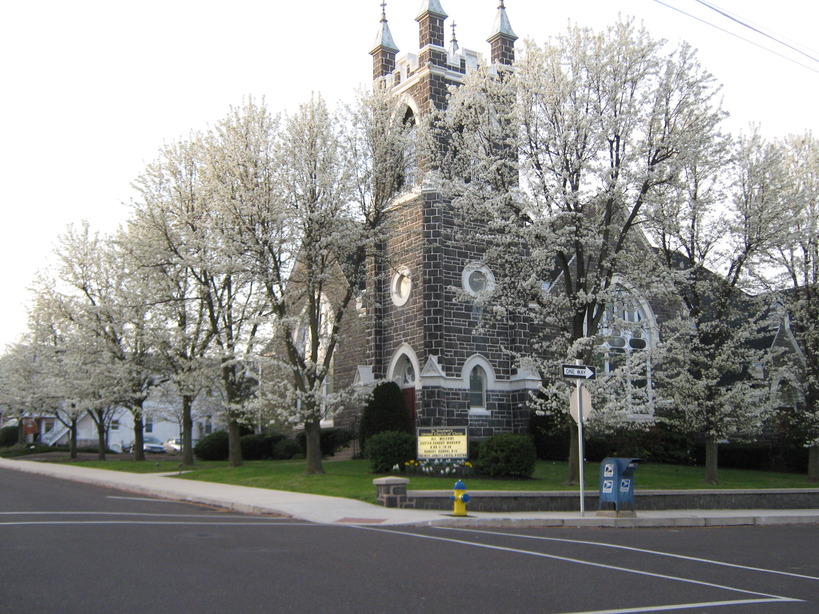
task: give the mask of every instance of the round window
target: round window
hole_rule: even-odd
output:
[[[489,295],[494,290],[495,284],[494,277],[489,268],[479,263],[470,263],[464,269],[462,276],[462,285],[464,290],[471,295],[476,297]]]
[[[469,276],[468,284],[471,291],[476,294],[483,292],[486,288],[487,284],[487,278],[485,273],[480,270],[474,270]]]
[[[394,304],[398,306],[404,305],[408,301],[412,287],[412,281],[410,275],[409,269],[405,267],[401,267],[394,275],[391,284],[391,294]]]

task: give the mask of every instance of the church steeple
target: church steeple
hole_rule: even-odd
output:
[[[382,9],[381,23],[373,48],[370,53],[373,57],[373,76],[374,80],[392,73],[396,65],[396,54],[399,51],[394,42],[389,28],[386,16],[386,2],[382,1],[381,5]]]
[[[514,43],[518,38],[512,29],[510,22],[506,13],[504,0],[500,0],[498,10],[490,37],[487,39],[491,46],[491,64],[512,65],[515,59]]]

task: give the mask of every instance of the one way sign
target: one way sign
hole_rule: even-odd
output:
[[[566,364],[561,365],[562,377],[566,378],[583,379],[589,380],[590,379],[594,379],[596,375],[596,369],[593,367],[582,365],[571,365]]]

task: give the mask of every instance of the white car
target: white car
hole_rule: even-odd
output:
[[[164,442],[164,446],[165,450],[169,453],[177,453],[181,452],[182,446],[182,442],[181,438],[171,438]]]
[[[156,453],[165,453],[166,450],[163,444],[158,438],[151,436],[143,436],[143,449],[145,452]]]

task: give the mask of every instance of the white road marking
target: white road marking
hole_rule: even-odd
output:
[[[698,608],[729,606],[750,605],[768,603],[789,602],[800,601],[792,599],[761,599],[757,600],[743,600],[678,604],[666,606],[655,606],[640,608],[631,608],[611,610],[601,610],[577,612],[566,612],[560,614],[636,614],[650,612],[659,612]]]
[[[626,573],[679,582],[756,596],[763,598],[763,601],[753,600],[754,603],[761,602],[799,602],[803,600],[764,593],[687,578],[679,577],[582,560],[573,558],[507,547],[484,544],[437,536],[412,533],[378,527],[357,526],[352,528],[363,530],[381,532],[451,543],[480,548],[526,555],[604,569],[612,571]],[[675,603],[670,606],[658,606],[662,607],[679,609]],[[627,610],[620,612],[641,612],[639,609]],[[657,611],[657,607],[643,610],[641,611]],[[748,600],[744,600],[735,603],[743,603]]]
[[[79,525],[140,525],[213,526],[317,526],[310,523],[294,523],[277,521],[263,522],[227,522],[161,521],[118,520],[90,521],[22,521],[0,522],[0,526],[56,526]]]
[[[730,563],[714,560],[675,554],[627,546],[597,542],[538,536],[532,536],[501,532],[483,531],[469,529],[440,527],[439,530],[447,530],[510,537],[575,544],[589,545],[630,551],[708,564],[771,574],[780,575],[809,580],[819,581],[818,577],[770,569]]]
[[[179,503],[179,501],[164,499],[155,498],[139,497],[112,496],[110,495],[105,498],[112,499],[138,501],[156,502],[165,503]]]

